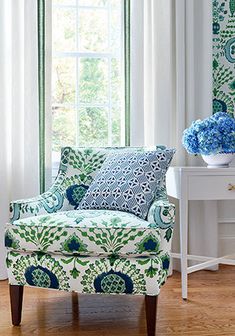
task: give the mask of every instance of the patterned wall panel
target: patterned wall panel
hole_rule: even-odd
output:
[[[231,113],[229,114],[235,115],[235,0],[213,0],[213,113],[221,111]]]

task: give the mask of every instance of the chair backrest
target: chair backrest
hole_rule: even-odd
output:
[[[121,152],[126,153],[134,150],[142,152],[152,150],[163,149],[162,145],[155,147],[120,147],[86,148],[78,148],[66,147],[62,149],[61,155],[61,159],[58,174],[54,184],[49,191],[50,192],[60,194],[63,199],[63,205],[62,210],[67,210],[77,208],[92,181],[101,167],[107,156],[115,152]],[[166,192],[165,181],[162,181],[162,185],[156,198],[166,198]]]

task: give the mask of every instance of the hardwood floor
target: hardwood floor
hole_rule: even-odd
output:
[[[63,292],[29,288],[25,288],[22,319],[22,326],[13,328],[11,324],[8,285],[6,281],[0,281],[0,336],[7,336],[11,335],[16,336],[45,336],[72,336],[76,335],[83,336],[146,336],[144,297],[126,296],[119,296],[79,295]],[[217,272],[201,271],[189,276],[189,300],[186,302],[181,299],[180,280],[180,274],[176,273],[168,279],[167,283],[162,289],[158,305],[157,330],[156,335],[161,336],[179,335],[206,336],[218,335],[223,336],[235,336],[235,267],[223,266]]]

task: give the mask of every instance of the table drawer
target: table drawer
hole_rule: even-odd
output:
[[[226,175],[227,176],[206,176],[200,175],[202,176],[196,175],[198,176],[188,176],[188,199],[195,200],[218,200],[231,199],[235,199],[235,175],[230,176]]]

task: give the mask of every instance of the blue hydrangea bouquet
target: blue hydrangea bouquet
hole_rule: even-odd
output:
[[[209,163],[209,166],[228,166],[232,159],[235,152],[235,119],[225,112],[218,112],[210,117],[203,120],[197,120],[193,122],[191,126],[184,131],[182,141],[183,145],[189,154],[200,154],[207,163]],[[215,157],[217,163],[213,164],[213,163],[207,161],[208,158],[212,162]],[[227,163],[223,163],[224,159]]]

